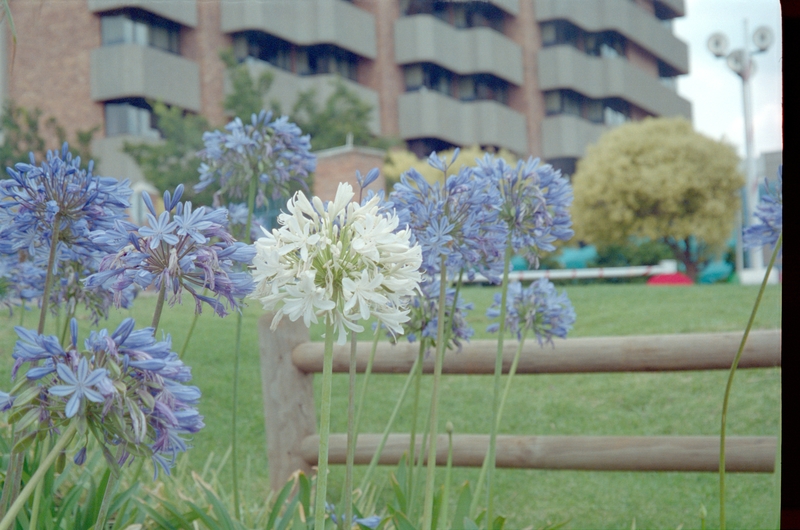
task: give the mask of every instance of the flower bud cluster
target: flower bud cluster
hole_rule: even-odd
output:
[[[542,278],[524,288],[520,282],[513,282],[509,284],[506,305],[506,329],[515,334],[519,340],[529,331],[533,331],[540,345],[546,342],[553,344],[552,337],[565,338],[575,321],[576,315],[573,307],[565,292],[558,294],[553,283],[546,278]],[[491,318],[499,318],[502,300],[501,293],[496,293],[494,297],[494,303],[487,311],[487,316]],[[489,325],[486,331],[495,332],[499,331],[499,323]]]
[[[745,229],[743,234],[744,244],[749,247],[760,247],[766,245],[772,246],[776,244],[782,229],[782,165],[778,171],[777,185],[774,191],[770,190],[769,183],[766,184],[769,191],[766,195],[762,196],[760,201],[754,214],[760,223],[752,225]]]
[[[70,321],[71,341],[63,348],[55,336],[41,335],[20,327],[15,328],[19,337],[12,355],[15,360],[12,375],[14,379],[22,366],[28,365],[27,371],[12,389],[10,394],[0,393],[0,410],[10,410],[9,420],[20,431],[34,426],[28,436],[28,442],[53,429],[61,430],[71,421],[79,421],[79,433],[84,439],[82,447],[75,456],[76,463],[82,463],[89,433],[105,448],[103,452],[110,460],[111,448],[117,446],[117,456],[111,465],[122,465],[132,456],[151,457],[157,473],[159,466],[168,473],[178,453],[188,450],[184,436],[198,432],[205,424],[195,407],[200,397],[200,389],[186,384],[191,378],[190,370],[171,349],[170,336],[163,341],[156,341],[151,327],[134,331],[135,321],[129,317],[111,334],[106,330],[92,331],[81,349],[78,345],[78,327],[75,318]]]
[[[159,290],[164,284],[171,305],[181,301],[181,294],[184,289],[195,298],[197,314],[201,312],[203,303],[209,304],[219,316],[225,316],[228,312],[220,299],[225,299],[230,309],[238,309],[241,299],[252,291],[253,281],[247,272],[235,270],[237,264],[249,264],[255,254],[254,247],[235,241],[227,230],[228,214],[225,208],[210,210],[204,207],[192,208],[191,202],[179,203],[184,187],[179,184],[173,197],[166,191],[164,197],[165,210],[156,218],[156,211],[148,195],[142,194],[148,209],[148,225],[141,227],[125,221],[117,221],[113,229],[91,233],[91,239],[108,253],[101,262],[99,271],[86,279],[87,285],[104,287],[116,293],[118,303],[122,292],[134,284],[143,289],[153,285]],[[217,297],[211,297],[201,293],[206,288]]]
[[[508,227],[513,251],[517,254],[523,254],[536,269],[542,252],[551,252],[555,250],[553,243],[557,240],[566,241],[574,235],[569,209],[572,202],[572,190],[568,180],[549,164],[540,164],[540,160],[531,157],[524,163],[521,159],[514,168],[501,158],[487,154],[478,161],[476,172],[497,185],[501,198],[501,217]]]
[[[256,287],[252,297],[258,299],[267,310],[277,310],[272,323],[274,329],[284,314],[294,321],[302,318],[306,325],[317,322],[320,315],[331,318],[338,333],[338,344],[346,343],[348,330],[363,331],[359,321],[374,317],[392,333],[403,334],[402,322],[408,321],[407,300],[417,288],[420,280],[421,248],[411,244],[409,230],[398,230],[399,220],[395,214],[380,212],[380,197],[374,196],[362,205],[353,201],[354,193],[350,184],[340,183],[334,201],[325,204],[316,196],[310,202],[303,193],[297,192],[287,205],[288,212],[278,216],[280,228],[265,233],[255,244],[257,254],[253,262]]]
[[[261,201],[264,202],[264,192],[274,199],[287,196],[294,189],[308,189],[306,181],[316,168],[316,157],[310,152],[311,146],[308,134],[303,137],[301,129],[285,116],[272,121],[272,113],[263,110],[258,114],[253,114],[250,123],[246,124],[238,117],[226,125],[224,132],[218,130],[204,133],[203,138],[206,147],[199,153],[202,163],[199,169],[201,182],[194,189],[200,191],[216,181],[220,188],[215,196],[216,200],[221,195],[240,199],[246,197],[251,179],[257,179]]]

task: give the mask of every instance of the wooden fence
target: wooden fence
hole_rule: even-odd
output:
[[[272,315],[266,315],[259,321],[262,378],[271,486],[274,490],[281,487],[297,468],[309,474],[318,457],[318,441],[313,390],[313,374],[322,371],[324,344],[308,342],[308,331],[302,322],[291,322],[285,317],[274,332],[270,330]],[[719,471],[719,436],[577,436],[499,435],[497,442],[497,466],[511,468],[629,471]],[[526,341],[517,369],[518,374],[555,373],[650,372],[699,370],[729,370],[742,336],[742,332],[588,338],[572,338],[559,342],[556,348],[541,348],[535,340]],[[726,470],[733,472],[774,472],[777,444],[776,436],[728,436],[726,444]],[[496,355],[496,342],[492,340],[473,340],[457,355],[445,355],[443,374],[493,374]],[[781,366],[781,330],[752,331],[738,367],[745,369]],[[373,373],[408,373],[418,354],[418,344],[380,342],[373,365]],[[453,463],[457,466],[481,466],[489,441],[489,435],[459,434],[453,435]],[[378,463],[389,465],[396,464],[410,443],[410,434],[391,434]],[[355,459],[356,464],[368,464],[380,440],[380,434],[359,434]],[[346,434],[331,433],[329,445],[329,463],[345,464]],[[346,373],[349,369],[349,345],[333,347],[333,371]],[[372,343],[359,343],[357,369],[362,374],[365,370]],[[503,369],[507,374],[517,347],[516,341],[505,341]],[[448,445],[446,435],[438,435],[436,463],[446,463]],[[433,373],[433,358],[423,364],[424,373]]]

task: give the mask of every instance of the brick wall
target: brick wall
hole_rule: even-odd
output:
[[[314,180],[313,194],[320,197],[323,201],[333,200],[340,182],[346,182],[351,184],[356,192],[356,199],[358,192],[358,185],[356,179],[356,169],[364,175],[373,168],[381,169],[385,154],[379,150],[354,147],[348,148],[336,148],[318,153],[317,169]],[[377,191],[385,189],[385,180],[382,173],[378,179],[367,188]]]
[[[100,23],[98,18],[89,12],[86,0],[33,1],[29,0],[11,0],[9,4],[12,11],[17,34],[15,49],[12,42],[11,31],[5,30],[6,48],[9,52],[6,75],[7,83],[7,97],[19,106],[31,109],[40,108],[45,119],[51,116],[65,129],[68,138],[73,139],[76,131],[88,130],[99,125],[101,130],[98,136],[102,135],[103,106],[92,101],[90,86],[90,51],[100,45]],[[55,135],[45,130],[41,134],[47,141],[48,148],[58,148]],[[13,63],[11,59],[13,49]]]

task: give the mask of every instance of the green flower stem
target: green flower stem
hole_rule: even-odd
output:
[[[351,330],[350,334],[351,342],[349,369],[348,410],[347,437],[347,449],[345,479],[343,493],[343,501],[345,509],[345,519],[341,521],[343,529],[346,529],[348,524],[352,525],[353,507],[352,509],[353,468],[357,437],[357,433],[355,423],[355,398],[357,337],[355,332]]]
[[[315,524],[313,528],[324,529],[328,465],[328,452],[330,428],[331,395],[332,389],[332,376],[334,328],[333,316],[327,315],[326,320],[325,343],[321,400],[320,425],[320,433],[317,480],[317,486],[315,502]]]
[[[748,337],[769,278],[772,269],[778,253],[782,245],[782,232],[780,234],[768,265],[755,302],[745,329],[739,348],[733,361],[727,382],[724,395],[721,419],[719,467],[720,503],[720,529],[725,530],[726,526],[725,511],[725,446],[727,415],[730,394],[735,373],[742,355]]]
[[[38,528],[38,521],[41,502],[41,499],[43,492],[45,480],[41,480],[37,485],[34,494],[34,498],[33,505],[31,509],[31,515],[29,524],[29,528],[34,529]],[[50,450],[50,439],[41,444],[37,452],[37,460],[42,459],[42,452]]]
[[[446,468],[446,473],[442,503],[440,520],[442,525],[447,529],[449,501],[449,495],[451,483],[453,452],[453,426],[449,421],[447,425],[448,443],[448,454]]]
[[[183,360],[183,358],[199,318],[199,313],[195,312],[193,319],[182,347],[178,357]]]
[[[166,287],[166,282],[162,279],[157,301],[151,326],[153,329],[154,337],[157,330],[162,312],[165,299]]]
[[[428,446],[429,434],[429,428],[430,408],[428,408],[422,424],[424,426],[419,454],[418,454],[415,473],[410,496],[409,497],[409,518],[413,521],[420,519],[417,512],[416,499],[417,492],[422,486],[422,467],[425,460],[424,455]]]
[[[71,441],[77,430],[77,422],[73,421],[61,435],[53,448],[46,456],[19,495],[14,501],[8,511],[0,521],[0,530],[7,530],[13,525],[17,515],[21,511],[29,497],[58,457],[60,453]]]
[[[375,330],[372,346],[366,369],[358,402],[355,420],[355,427],[356,437],[358,436],[360,425],[360,421],[366,394],[369,379],[371,375],[373,365],[380,336],[381,327],[378,325]]]
[[[358,408],[356,413],[355,428],[356,436],[358,435],[360,424],[360,420],[364,403],[369,379],[371,374],[381,329],[379,324],[376,328],[370,355],[366,369],[363,383],[359,399]],[[358,488],[362,493],[365,492],[369,481],[370,470],[369,469],[362,479]]]
[[[506,307],[509,283],[509,273],[510,263],[513,250],[510,236],[505,250],[501,294],[497,353],[495,365],[494,380],[493,412],[488,453],[487,486],[487,528],[491,528],[494,512],[493,492],[494,488],[494,474],[496,462],[496,443],[499,407],[503,357],[503,348],[505,329]]]
[[[25,301],[23,300],[21,301],[20,312],[20,316],[19,325],[22,326],[24,325],[25,307]]]
[[[41,304],[37,334],[43,334],[47,315],[50,295],[54,279],[53,268],[55,264],[57,249],[57,243],[59,239],[61,214],[56,212],[51,239],[51,246],[48,258],[47,270]],[[4,517],[6,508],[12,500],[17,498],[21,479],[24,456],[24,452],[12,453],[6,475],[0,503],[0,517]],[[12,447],[27,433],[24,432],[15,432]]]
[[[232,395],[232,410],[231,419],[232,423],[231,444],[232,450],[231,457],[233,488],[235,511],[236,520],[241,520],[240,513],[241,509],[238,482],[237,447],[237,443],[236,428],[237,424],[239,365],[239,357],[241,337],[241,333],[243,321],[241,311],[237,316],[237,321],[234,356],[234,373]]]
[[[53,268],[54,268],[60,231],[61,214],[57,213],[54,218],[51,240],[51,246],[48,258],[47,270],[44,289],[42,294],[40,315],[37,334],[43,334],[45,325],[49,302],[50,292],[51,292],[54,279]]]
[[[391,414],[382,435],[381,439],[371,460],[367,470],[359,486],[360,491],[365,491],[379,460],[381,454],[400,408],[406,396],[417,367],[420,363],[419,357],[415,362],[404,384],[399,397]]]
[[[240,357],[241,335],[243,320],[243,314],[241,310],[237,312],[237,322],[234,355],[234,374],[232,394],[233,394],[232,415],[231,442],[232,452],[231,456],[233,492],[235,508],[235,515],[237,520],[241,520],[240,494],[238,484],[237,441],[237,425],[238,391]],[[249,184],[247,206],[248,204],[248,213],[245,226],[244,241],[249,245],[251,241],[250,233],[257,188],[257,182],[252,168],[248,168],[247,173]]]
[[[422,370],[426,341],[420,336],[420,343],[416,368],[412,367],[409,374],[413,374],[415,386],[414,391],[414,398],[412,412],[412,419],[410,435],[410,442],[408,464],[407,498],[410,505],[413,504],[412,497],[414,490],[414,472],[416,453],[416,432],[418,416],[421,386]]]
[[[441,377],[444,353],[446,349],[445,330],[444,322],[445,318],[446,289],[447,285],[446,264],[444,255],[441,259],[440,272],[440,287],[438,311],[436,355],[434,369],[434,375],[432,392],[429,430],[430,436],[428,454],[424,509],[423,514],[423,530],[431,530],[432,524],[436,461],[437,421],[437,412],[439,384]]]
[[[109,476],[106,486],[101,506],[98,513],[98,517],[93,530],[104,530],[106,527],[106,520],[111,503],[121,476],[121,470],[118,469],[116,473],[112,471]],[[117,456],[119,457],[123,451],[122,445],[119,447]]]
[[[502,416],[507,397],[510,391],[512,380],[516,372],[528,330],[526,328],[523,333],[519,342],[517,350],[508,374],[500,403],[498,408],[495,427],[498,432],[499,430]]]

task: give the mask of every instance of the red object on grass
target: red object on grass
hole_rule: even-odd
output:
[[[693,281],[684,273],[676,272],[676,273],[653,275],[647,282],[648,285],[693,285]]]

